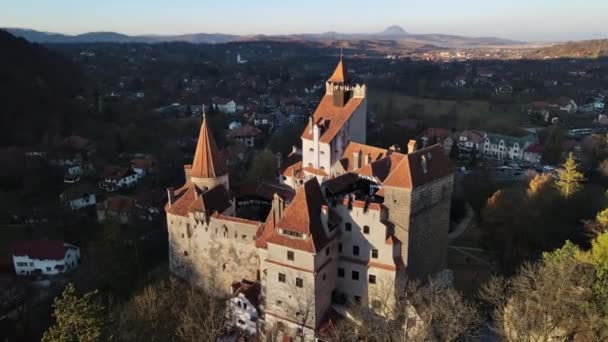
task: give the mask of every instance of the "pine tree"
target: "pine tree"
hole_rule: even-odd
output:
[[[69,283],[66,287],[60,297],[56,297],[53,304],[53,311],[52,315],[56,324],[52,326],[43,334],[42,342],[57,342],[72,341],[89,342],[101,340],[103,325],[104,327],[103,307],[95,298],[97,291],[87,293],[82,296],[77,295],[73,284]]]
[[[559,191],[563,197],[567,199],[574,195],[578,191],[582,188],[581,182],[584,180],[584,175],[577,170],[578,165],[574,159],[574,158],[571,152],[567,159],[560,169],[557,170],[558,178],[555,183]]]

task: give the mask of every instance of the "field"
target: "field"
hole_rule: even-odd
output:
[[[520,106],[516,104],[495,104],[481,100],[473,100],[461,101],[430,99],[408,96],[393,92],[381,90],[372,91],[368,94],[370,110],[376,113],[379,121],[391,120],[396,121],[407,118],[420,120],[425,126],[461,129],[474,129],[495,130],[500,129],[503,133],[505,129],[512,128],[525,123],[525,114],[522,114]]]

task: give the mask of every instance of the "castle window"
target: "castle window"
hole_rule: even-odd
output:
[[[344,268],[338,268],[338,277],[340,278],[344,278],[345,272]]]
[[[351,274],[352,280],[354,280],[358,281],[359,279],[359,272],[357,271],[352,271]]]
[[[372,284],[376,284],[376,277],[377,276],[373,275],[370,274],[368,278],[369,278],[369,283]]]
[[[345,231],[351,231],[352,229],[352,224],[350,223],[345,223]]]
[[[301,278],[296,278],[296,286],[300,288],[304,287],[303,286],[303,279]]]
[[[360,296],[354,296],[354,300],[355,304],[361,304],[362,299],[361,298]]]
[[[338,252],[341,253],[342,253],[343,247],[342,243],[339,243],[338,246]]]
[[[357,245],[353,246],[353,255],[358,256],[359,256],[359,246],[355,246]]]
[[[322,280],[326,280],[326,274],[325,272],[322,276]]]
[[[282,301],[280,300],[276,300],[276,305],[281,305],[282,303]]]
[[[363,233],[365,234],[369,234],[370,230],[370,227],[366,225],[366,226],[363,227]]]
[[[285,283],[286,282],[286,278],[285,274],[281,273],[279,273],[278,276],[278,281],[282,283]]]
[[[187,251],[184,251],[183,255],[184,253],[184,256],[188,257],[187,256],[189,255]]]
[[[247,239],[247,235],[242,235],[242,239],[245,240]]]
[[[326,255],[327,257],[330,253],[330,249],[328,246],[326,249]]]
[[[372,249],[371,253],[372,257],[372,258],[377,259],[378,257],[378,250],[376,249]]]
[[[289,261],[293,261],[294,259],[294,252],[292,251],[287,251],[287,258]]]

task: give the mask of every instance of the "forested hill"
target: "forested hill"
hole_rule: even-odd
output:
[[[530,57],[539,58],[543,58],[547,57],[552,58],[587,58],[608,57],[608,39],[602,39],[600,40],[593,40],[570,42],[565,43],[530,51]]]
[[[37,144],[51,137],[67,133],[70,127],[70,111],[69,101],[78,91],[82,85],[82,78],[78,68],[69,61],[40,45],[29,43],[24,39],[16,37],[0,29],[0,146],[15,145],[28,145]]]

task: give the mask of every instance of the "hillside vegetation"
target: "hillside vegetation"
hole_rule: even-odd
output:
[[[539,49],[530,52],[530,57],[541,58],[547,57],[552,58],[595,58],[608,56],[608,39],[603,39],[601,40],[589,40],[585,41],[569,42]]]

